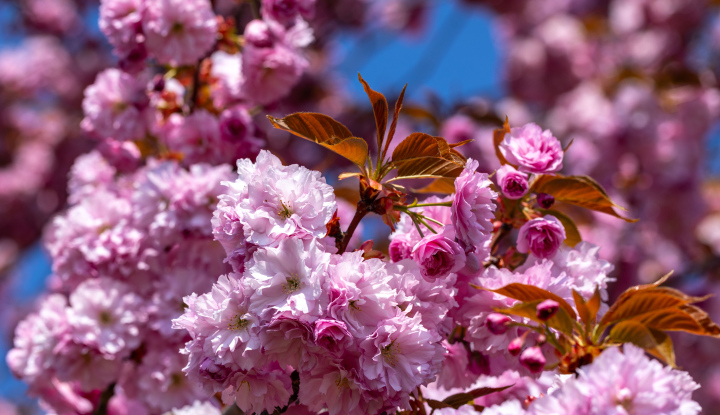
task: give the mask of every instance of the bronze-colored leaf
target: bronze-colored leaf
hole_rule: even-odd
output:
[[[632,343],[644,349],[664,361],[671,366],[675,366],[674,357],[674,351],[672,351],[672,345],[670,337],[661,332],[653,331],[641,323],[631,320],[626,320],[615,325],[611,330],[608,337],[613,341],[619,343]]]
[[[597,314],[602,304],[602,301],[600,292],[599,287],[596,287],[592,297],[588,300],[586,304],[590,315],[590,321],[593,322],[596,320]]]
[[[432,125],[438,128],[442,125],[440,122],[431,111],[420,106],[414,105],[410,105],[405,107],[404,113],[409,116],[416,119],[423,121],[424,120],[430,121]]]
[[[540,324],[547,324],[548,326],[568,335],[572,335],[574,326],[573,321],[567,313],[561,308],[550,318],[545,321],[538,318],[537,315],[537,305],[546,300],[539,299],[531,301],[518,303],[511,307],[505,308],[499,308],[495,309],[496,312],[527,318]]]
[[[372,105],[376,124],[377,134],[377,149],[378,153],[381,152],[383,142],[387,125],[388,115],[388,106],[387,101],[384,95],[371,89],[365,80],[364,80],[358,72],[358,79],[362,84],[365,91],[369,98]]]
[[[506,115],[506,118],[502,128],[494,130],[493,135],[493,140],[496,156],[502,165],[509,164],[505,158],[500,150],[500,144],[503,140],[506,134],[510,133],[511,129],[510,129],[508,117]]]
[[[715,337],[720,337],[720,327],[712,321],[707,313],[701,309],[696,306],[690,305],[681,306],[681,309],[695,320],[702,329],[702,333],[694,333],[697,334]]]
[[[554,210],[550,210],[538,209],[541,213],[554,216],[561,222],[565,230],[566,238],[564,241],[565,244],[571,247],[577,246],[576,245],[583,240],[582,239],[579,230],[572,219],[568,216],[560,211]]]
[[[607,324],[633,318],[651,311],[656,311],[678,307],[688,303],[685,300],[662,292],[657,292],[650,290],[646,290],[637,292],[625,301],[621,302],[616,308],[614,304],[602,318],[601,325]]]
[[[498,289],[488,289],[480,287],[485,290],[497,293],[520,301],[527,302],[535,300],[543,300],[550,299],[559,303],[559,304],[573,320],[577,319],[577,315],[571,306],[565,300],[553,293],[532,285],[517,283],[512,283]]]
[[[426,186],[422,188],[418,189],[412,189],[413,192],[423,194],[428,193],[451,194],[455,192],[454,178],[438,178]]]
[[[465,392],[452,395],[444,399],[442,402],[447,404],[451,406],[456,409],[463,405],[472,404],[474,400],[480,397],[488,395],[492,393],[499,392],[507,389],[515,385],[514,384],[506,386],[494,388],[490,387],[485,387],[472,390],[468,392]]]
[[[629,222],[636,222],[638,219],[631,219],[620,215],[613,209],[616,207],[625,210],[625,209],[615,204],[610,198],[600,184],[591,178],[586,176],[563,176],[559,174],[553,175],[540,175],[532,182],[530,191],[537,193],[547,193],[553,196],[555,200],[572,204],[611,215]]]
[[[295,113],[280,119],[267,115],[274,127],[291,133],[314,142],[350,160],[362,169],[367,159],[368,153],[368,146],[364,139],[352,136],[351,132],[343,125],[327,115],[315,113]]]
[[[352,177],[359,177],[363,175],[362,173],[356,172],[344,172],[339,175],[339,180],[343,180]]]
[[[424,133],[413,133],[400,143],[393,152],[392,159],[393,164],[398,170],[396,179],[409,178],[456,177],[462,172],[466,159],[459,153],[450,147],[446,140],[441,137],[434,137]]]
[[[425,402],[429,405],[431,409],[435,409],[452,408],[453,406],[449,404],[444,402],[431,399],[425,399]]]
[[[384,162],[388,149],[394,137],[399,116],[400,111],[402,107],[405,91],[408,84],[405,84],[395,104],[393,117],[385,144],[382,153],[381,162]]]
[[[475,140],[471,139],[468,139],[457,143],[450,143],[448,144],[450,148],[455,148],[463,146]]]
[[[573,289],[572,291],[573,297],[578,314],[582,322],[587,326],[592,322],[593,318],[585,300],[577,291]]]

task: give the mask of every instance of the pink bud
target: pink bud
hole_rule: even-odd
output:
[[[503,334],[507,332],[508,328],[507,324],[512,320],[507,316],[502,314],[496,313],[492,313],[487,316],[486,320],[486,324],[489,331],[495,335],[499,335]]]
[[[546,363],[546,360],[540,348],[536,346],[528,348],[524,350],[520,357],[520,363],[527,368],[533,373],[538,373],[542,371]]]
[[[555,200],[555,199],[552,195],[545,193],[539,193],[536,198],[538,205],[544,209],[548,209],[554,204]]]
[[[537,312],[537,317],[541,320],[545,321],[549,319],[556,314],[559,308],[559,303],[553,300],[549,299],[538,304],[536,308]]]
[[[513,339],[508,346],[508,351],[511,355],[516,356],[521,352],[523,346],[524,340],[524,338],[520,337]]]

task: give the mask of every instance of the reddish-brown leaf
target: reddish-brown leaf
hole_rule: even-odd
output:
[[[442,137],[434,137],[424,133],[413,133],[400,143],[393,152],[392,159],[393,165],[398,169],[396,179],[407,178],[456,177],[462,172],[466,159],[449,145]]]
[[[402,107],[405,91],[408,84],[405,84],[395,104],[393,117],[385,144],[382,153],[381,162],[384,162],[390,144],[394,137],[395,132],[399,116],[400,111]]]
[[[502,165],[509,164],[508,162],[502,154],[499,145],[503,140],[506,134],[510,133],[510,129],[509,122],[507,116],[502,128],[494,130],[493,135],[493,140],[496,156]]]
[[[573,297],[578,314],[582,322],[587,326],[592,322],[593,318],[585,300],[577,291],[573,289],[572,291]]]
[[[388,106],[387,101],[384,95],[371,89],[365,80],[364,80],[358,72],[358,77],[363,86],[363,87],[371,102],[376,123],[377,135],[377,152],[381,151],[388,119]]]
[[[426,186],[422,188],[418,189],[412,189],[413,192],[423,194],[428,193],[451,194],[455,192],[454,178],[438,178]]]
[[[596,287],[592,297],[588,300],[586,304],[590,315],[590,321],[593,322],[596,320],[597,314],[602,304],[602,301],[600,292],[599,287]]]
[[[720,337],[720,327],[712,321],[707,313],[701,309],[696,306],[690,305],[681,306],[681,309],[695,320],[702,329],[702,333],[694,333],[697,334],[714,337]]]
[[[637,220],[624,217],[618,214],[613,208],[625,209],[615,204],[610,198],[600,184],[591,178],[586,176],[563,176],[559,174],[554,175],[540,175],[532,182],[530,191],[537,193],[547,193],[553,196],[556,200],[572,204],[611,215],[629,222],[636,222]]]
[[[482,289],[500,294],[520,301],[527,302],[535,300],[543,300],[550,299],[559,303],[559,304],[573,320],[577,319],[577,315],[571,306],[563,299],[555,294],[548,291],[532,285],[517,283],[512,283],[495,290],[483,288]]]
[[[641,323],[631,320],[626,320],[615,325],[611,330],[608,337],[613,341],[619,343],[632,343],[642,348],[674,367],[675,366],[674,353],[671,340],[666,334],[656,330],[652,330]]]
[[[274,127],[291,133],[314,142],[350,160],[362,169],[367,159],[368,153],[368,146],[364,139],[356,137],[343,125],[327,115],[315,113],[295,113],[280,119],[267,115]]]

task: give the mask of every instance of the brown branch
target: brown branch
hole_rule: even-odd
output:
[[[338,254],[344,253],[346,249],[353,234],[360,222],[367,213],[369,213],[369,209],[367,205],[364,201],[360,200],[357,205],[357,209],[355,214],[350,224],[338,249]]]

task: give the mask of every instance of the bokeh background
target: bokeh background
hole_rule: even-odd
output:
[[[343,121],[355,133],[371,140],[375,130],[366,96],[356,78],[359,71],[373,88],[386,94],[391,103],[407,82],[406,108],[397,135],[418,130],[442,135],[451,142],[474,138],[464,154],[479,160],[484,172],[497,168],[491,145],[492,130],[508,115],[512,126],[532,121],[552,130],[563,143],[574,142],[566,157],[565,173],[593,175],[640,223],[628,224],[610,217],[577,212],[583,238],[602,246],[601,255],[615,265],[615,295],[629,285],[650,281],[670,270],[677,272],[671,283],[693,294],[720,293],[720,65],[720,6],[709,0],[318,0],[315,17],[309,21],[317,38],[308,50],[309,68],[287,98],[266,110],[279,115],[298,110],[323,111]],[[0,333],[0,356],[11,347],[14,328],[45,290],[52,266],[40,240],[46,222],[66,206],[67,175],[74,159],[100,144],[81,130],[83,92],[99,71],[118,64],[98,27],[98,1],[86,0],[1,0],[0,5]],[[694,396],[709,414],[720,412],[720,344],[713,340],[676,336],[678,363],[703,386]],[[327,160],[327,153],[276,133],[261,115],[256,121],[267,136],[267,146],[288,160],[325,171],[330,179],[343,169]],[[39,413],[36,403],[25,395],[25,385],[13,377],[2,358],[0,368],[0,413]],[[250,18],[248,5],[239,1],[216,1],[216,10],[235,16],[239,24]],[[387,231],[379,220],[368,220],[363,229],[364,238],[382,237]],[[713,299],[702,305],[720,321],[720,303]]]

